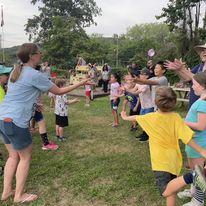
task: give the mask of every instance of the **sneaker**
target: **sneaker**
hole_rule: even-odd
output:
[[[183,205],[184,206],[204,206],[204,202],[202,203],[201,203],[194,198],[191,198],[193,199],[189,202]]]
[[[57,137],[58,140],[62,142],[66,141],[66,137]]]
[[[49,143],[48,145],[44,145],[42,146],[42,150],[57,150],[58,149],[58,145],[57,145],[53,143]]]
[[[204,170],[200,165],[195,165],[195,171],[194,180],[194,184],[195,186],[200,188],[201,189],[204,194],[206,190],[206,179],[205,175]]]
[[[149,139],[148,135],[146,133],[142,133],[140,138],[139,141],[142,142],[147,142]]]
[[[185,189],[185,190],[177,193],[177,196],[181,199],[188,198],[192,198],[193,196],[191,192],[191,189]]]
[[[130,131],[134,132],[137,131],[137,127],[131,127]]]

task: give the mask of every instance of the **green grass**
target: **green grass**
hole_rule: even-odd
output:
[[[141,144],[135,137],[138,133],[133,133],[129,131],[130,126],[128,122],[124,122],[120,119],[120,128],[114,128],[108,126],[112,119],[108,97],[97,99],[91,103],[91,107],[84,107],[84,100],[77,104],[69,106],[69,119],[70,125],[64,130],[69,139],[64,143],[58,143],[60,147],[58,151],[41,151],[41,141],[39,135],[34,135],[34,149],[31,167],[26,187],[27,191],[35,193],[39,195],[39,199],[35,202],[27,204],[33,206],[103,206],[121,206],[125,205],[136,206],[161,206],[165,205],[165,201],[159,194],[156,188],[150,165],[150,161],[148,143]],[[45,118],[46,118],[48,132],[50,140],[55,141],[55,130],[53,110],[48,107],[48,98],[45,98],[46,104]],[[12,199],[0,204],[3,206],[8,206],[12,205]],[[0,143],[0,151],[2,151],[6,160],[6,152],[3,145]],[[2,186],[3,180],[0,176],[0,191],[2,191]],[[181,108],[176,108],[180,111],[184,114],[185,110]]]

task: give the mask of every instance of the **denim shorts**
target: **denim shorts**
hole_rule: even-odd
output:
[[[154,175],[156,182],[157,187],[161,195],[162,195],[166,188],[168,183],[173,179],[175,179],[177,176],[168,172],[162,171],[153,171],[154,173]]]
[[[153,108],[149,108],[145,109],[141,108],[140,113],[140,115],[144,115],[149,113],[154,112],[154,108],[152,107]]]
[[[30,145],[32,144],[32,138],[30,133],[29,128],[21,128],[17,126],[12,122],[5,122],[2,120],[0,120],[0,132],[3,138],[4,143],[7,144],[11,144],[15,150],[22,150],[26,148]]]

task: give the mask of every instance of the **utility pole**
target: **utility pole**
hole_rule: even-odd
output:
[[[118,68],[118,57],[119,53],[118,55],[119,51],[119,43],[118,34],[114,34],[114,40],[116,40],[116,47],[115,52],[116,50],[116,56],[115,54],[116,58],[116,68]]]

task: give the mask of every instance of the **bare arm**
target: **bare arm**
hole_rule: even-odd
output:
[[[195,130],[202,131],[206,129],[206,114],[204,113],[198,113],[198,121],[196,122],[184,122],[193,130]]]
[[[199,153],[205,158],[206,158],[206,150],[201,147],[197,144],[196,143],[192,138],[187,144],[188,145],[194,149]]]
[[[75,103],[80,102],[80,100],[76,98],[75,99],[69,100],[68,99],[68,104],[72,104]]]
[[[60,95],[65,94],[85,84],[86,82],[90,80],[90,78],[83,80],[82,81],[78,83],[73,85],[60,88],[55,85],[53,85],[51,89],[49,91],[54,94],[56,95]]]
[[[137,115],[129,116],[126,115],[126,111],[122,111],[121,114],[122,119],[128,121],[136,121],[136,119]]]
[[[125,98],[122,104],[122,111],[126,111],[126,106],[128,102],[127,98],[126,100]]]
[[[135,82],[141,84],[153,85],[157,85],[160,83],[156,80],[145,79],[141,79],[137,77],[135,78]]]
[[[191,81],[194,75],[194,74],[187,69],[184,62],[182,62],[182,60],[175,59],[174,62],[168,61],[165,63],[165,67],[169,70],[171,70],[175,72],[179,77],[181,79],[186,82],[187,82]]]

